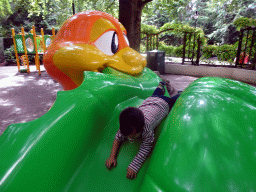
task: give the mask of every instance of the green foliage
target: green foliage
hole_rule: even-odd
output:
[[[11,46],[11,47],[4,50],[5,61],[6,61],[10,64],[16,63],[16,61],[14,49],[14,45]]]
[[[159,30],[156,26],[142,24],[142,35],[141,33],[142,42],[143,46],[146,46],[146,42],[144,33],[151,34],[155,34],[164,31],[166,31],[160,34],[159,38],[163,37],[165,35],[173,35],[177,37],[182,38],[184,37],[184,32],[188,32],[187,36],[186,43],[187,44],[186,49],[189,49],[189,41],[191,41],[190,44],[191,50],[193,46],[194,41],[196,43],[196,47],[198,46],[197,43],[198,35],[200,35],[201,46],[205,45],[207,41],[207,39],[205,38],[203,30],[199,28],[196,29],[187,25],[169,23],[165,23]],[[178,48],[177,46],[167,45],[163,42],[159,42],[159,50],[167,51],[166,52],[166,54],[178,57],[182,56],[183,51],[180,45]],[[156,44],[156,38],[153,43]],[[194,33],[192,32],[196,32],[196,36]],[[193,39],[196,38],[196,40]],[[192,58],[192,53],[191,56]]]
[[[140,53],[146,53],[146,46],[144,44],[140,44]]]
[[[203,54],[202,57],[207,59],[212,57],[216,54],[217,48],[217,46],[215,45],[206,45],[208,46],[204,46],[202,50]]]
[[[12,14],[12,11],[8,0],[0,0],[0,20],[1,22],[2,18],[10,14]]]
[[[173,29],[173,33],[180,34],[182,33],[183,35],[183,32],[195,32],[196,30],[195,28],[188,25],[180,24],[170,23],[166,23],[158,30],[161,31],[169,29]]]
[[[245,28],[251,26],[256,26],[256,19],[249,18],[243,17],[241,17],[237,19],[234,21],[234,24],[237,28],[239,31],[241,28]]]
[[[159,50],[167,52],[166,53],[166,55],[172,56],[175,57],[183,57],[183,45],[177,46],[167,45],[163,42],[160,42],[159,45]],[[186,57],[188,56],[187,54],[189,51],[190,50],[189,58],[190,56],[190,59],[193,55],[192,51],[193,45],[193,44],[192,42],[189,49],[189,46],[186,46]],[[195,50],[197,50],[197,45],[196,43]],[[196,57],[196,53],[194,53],[194,57]]]
[[[158,33],[159,32],[156,26],[153,25],[141,24],[141,31],[142,33],[151,34]]]
[[[164,43],[165,42],[160,42],[159,45],[159,50],[161,51],[165,51],[166,53],[166,55],[172,56],[176,56],[175,53],[176,46],[172,46],[172,45],[169,46]]]
[[[53,27],[57,29],[71,16],[73,15],[72,4],[73,0],[47,0],[49,1],[41,0],[19,0],[13,1],[9,4],[10,1],[6,0],[0,0],[0,27],[2,36],[11,36],[11,28],[15,28],[16,33],[20,31],[20,27],[24,27],[26,31],[30,30],[34,24],[38,33],[40,33],[40,28],[44,28],[45,31],[51,32],[51,28]],[[97,10],[109,13],[118,18],[118,11],[119,1],[115,0],[105,0],[101,1],[93,0],[74,0],[76,13],[87,10]]]
[[[183,55],[183,45],[179,46],[174,49],[174,56],[178,57],[182,57]],[[192,56],[191,54],[190,58]]]
[[[224,61],[227,61],[231,63],[233,63],[235,58],[236,58],[237,48],[235,45],[230,45],[224,44],[226,45],[218,46],[215,52],[216,56],[217,54],[218,60]]]
[[[204,46],[202,50],[203,56],[202,54],[202,58],[206,58],[206,59],[210,58],[214,56],[217,56],[219,61],[228,61],[229,63],[233,63],[235,58],[236,58],[237,50],[237,46],[235,45],[230,45],[226,44],[221,46],[212,45]]]

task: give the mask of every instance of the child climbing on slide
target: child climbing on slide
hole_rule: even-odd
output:
[[[179,96],[178,94],[171,98],[164,96],[165,92],[165,84],[162,80],[155,90],[152,96],[143,101],[142,105],[137,108],[133,107],[129,107],[123,110],[120,114],[119,119],[120,127],[116,134],[113,144],[110,156],[105,163],[106,166],[109,170],[117,165],[117,155],[122,142],[127,138],[132,144],[135,139],[143,139],[138,153],[130,164],[127,169],[127,178],[132,179],[136,178],[138,172],[146,158],[149,154],[153,148],[154,136],[154,130],[156,126],[160,123],[165,116],[167,116],[170,110]]]

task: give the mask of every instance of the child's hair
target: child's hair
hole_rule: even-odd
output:
[[[138,133],[142,131],[145,124],[144,116],[143,112],[139,109],[134,107],[128,107],[121,112],[119,117],[120,127],[120,132],[125,136],[127,136],[131,134],[134,130],[135,129],[137,133]]]

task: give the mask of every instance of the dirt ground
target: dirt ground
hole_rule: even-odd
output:
[[[47,73],[41,64],[41,69],[42,73],[40,77],[34,66],[30,66],[31,73],[19,73],[17,67],[18,66],[0,66],[0,136],[7,127],[11,124],[28,122],[36,119],[47,113],[47,112],[56,100],[57,92],[63,90],[62,86],[56,81],[51,78]],[[166,74],[161,76],[162,79],[169,80],[174,89],[173,95],[178,91],[182,91],[192,82],[198,78],[194,77]]]

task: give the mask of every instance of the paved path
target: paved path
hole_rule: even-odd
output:
[[[61,91],[62,87],[59,83],[50,78],[46,71],[41,67],[42,72],[41,76],[37,73],[34,66],[31,67],[31,74],[23,73],[18,73],[17,67],[13,66],[7,67],[0,67],[0,136],[6,128],[11,124],[16,123],[21,123],[34,120],[40,117],[46,113],[52,105],[56,99],[56,95],[57,91]]]
[[[32,65],[30,69],[31,73],[30,74],[24,73],[18,73],[18,70],[16,66],[0,66],[0,136],[3,132],[10,124],[27,122],[38,118],[45,114],[50,108],[56,100],[57,92],[62,90],[62,86],[57,82],[50,77],[46,72],[43,66],[41,66],[42,73],[40,77],[36,71],[35,66]],[[183,90],[192,82],[198,78],[185,76],[165,74],[161,76],[162,79],[169,80],[171,84],[175,89],[174,95],[178,91]]]

